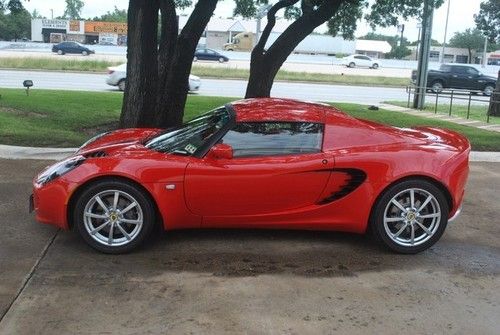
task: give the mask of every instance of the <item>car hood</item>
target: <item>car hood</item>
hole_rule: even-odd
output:
[[[128,129],[122,129],[100,134],[92,138],[80,147],[77,153],[83,155],[98,151],[114,150],[135,144],[144,143],[149,138],[157,134],[163,130],[158,128],[130,128]]]

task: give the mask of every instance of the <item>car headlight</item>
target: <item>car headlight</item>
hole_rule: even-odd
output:
[[[109,131],[107,132],[103,132],[105,133],[98,134],[91,138],[83,144],[78,148],[77,152],[81,150],[83,148],[95,141],[104,136],[112,132]]]
[[[80,165],[87,159],[83,156],[75,156],[62,161],[57,163],[53,165],[48,168],[38,176],[36,183],[38,184],[43,185],[67,173]]]

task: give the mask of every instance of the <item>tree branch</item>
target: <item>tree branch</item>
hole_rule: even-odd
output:
[[[256,56],[263,53],[265,46],[274,27],[276,23],[276,15],[278,11],[282,9],[293,5],[300,0],[282,0],[277,3],[271,7],[267,14],[267,23],[263,32],[257,44],[252,52],[252,57],[255,51]]]

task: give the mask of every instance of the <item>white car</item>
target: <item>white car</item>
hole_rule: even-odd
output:
[[[342,59],[342,65],[353,68],[357,66],[362,67],[366,67],[374,69],[378,69],[379,65],[377,61],[365,55],[355,54],[350,56],[349,56]]]
[[[126,79],[127,64],[123,64],[113,67],[108,67],[108,76],[105,82],[109,85],[118,87],[120,91],[125,91]],[[198,91],[201,85],[201,81],[199,77],[190,74],[189,79],[189,91],[193,92],[194,91]]]

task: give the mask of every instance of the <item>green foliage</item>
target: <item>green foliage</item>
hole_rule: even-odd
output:
[[[334,36],[340,34],[345,38],[352,39],[356,30],[358,22],[363,18],[374,28],[377,26],[387,27],[388,26],[395,26],[401,21],[405,21],[409,18],[420,17],[423,10],[423,0],[379,0],[375,1],[367,0],[339,0],[340,4],[339,8],[333,16],[328,21],[328,25],[329,33]],[[301,0],[295,5],[286,7],[284,13],[284,17],[288,19],[296,19],[308,12],[314,11],[322,4],[333,0]],[[235,0],[235,4],[234,15],[246,18],[255,17],[257,8],[264,4],[270,3],[275,4],[280,1],[273,2],[266,0]],[[445,0],[432,0],[435,7],[440,7]],[[362,17],[364,12],[369,13]]]
[[[118,9],[117,6],[114,6],[114,10],[113,11],[109,11],[102,15],[97,17],[97,16],[92,19],[92,20],[96,21],[113,22],[127,22],[127,10],[125,9]]]
[[[44,17],[39,13],[37,9],[34,9],[31,14],[31,16],[33,19],[46,18]]]
[[[7,40],[26,38],[30,36],[31,22],[31,14],[23,7],[21,2],[17,0],[10,0],[5,6],[5,2],[0,2],[0,39]],[[6,9],[9,13],[4,13]]]
[[[82,0],[65,0],[66,3],[66,7],[63,16],[67,19],[80,19],[81,17],[81,11],[84,5],[84,1]]]
[[[456,32],[450,40],[449,43],[450,47],[465,48],[469,50],[469,51],[474,50],[481,50],[484,46],[484,41],[485,37],[480,30],[476,29],[472,29],[468,28],[463,32]]]
[[[481,3],[480,8],[480,13],[474,16],[475,21],[478,29],[482,31],[488,38],[490,43],[494,43],[496,42],[500,44],[500,0],[488,0]]]
[[[402,59],[410,55],[411,55],[411,50],[407,47],[403,45],[404,46],[397,46],[391,50],[391,52],[387,54],[386,55],[387,58],[400,59]]]

